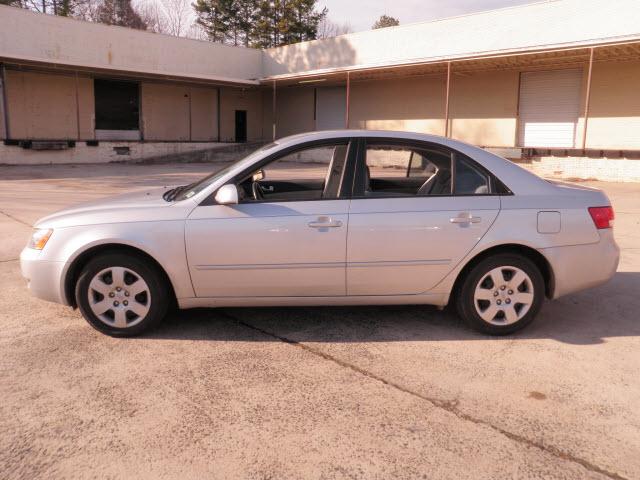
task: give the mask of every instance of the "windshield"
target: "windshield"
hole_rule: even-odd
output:
[[[250,165],[254,161],[256,157],[261,156],[263,152],[276,146],[276,143],[270,143],[263,146],[242,159],[227,166],[205,177],[200,180],[186,186],[174,200],[178,201],[190,198],[202,191],[223,177],[232,170],[238,168],[243,169],[244,165]]]

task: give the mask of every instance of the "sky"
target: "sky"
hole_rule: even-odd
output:
[[[401,24],[432,20],[474,12],[490,10],[528,3],[532,3],[537,0],[392,0],[319,0],[318,5],[329,9],[329,17],[332,21],[342,24],[349,23],[354,32],[370,29],[373,24],[383,13],[399,19]]]

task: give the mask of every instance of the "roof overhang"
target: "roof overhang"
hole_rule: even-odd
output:
[[[320,79],[324,82],[346,77],[348,73],[353,80],[363,79],[375,76],[381,77],[397,75],[402,72],[417,75],[433,74],[446,72],[448,63],[456,64],[456,72],[460,73],[476,70],[487,70],[506,67],[517,68],[561,66],[584,64],[588,60],[590,49],[596,49],[596,61],[640,59],[640,34],[623,38],[600,40],[562,45],[542,46],[534,48],[493,51],[460,56],[424,58],[394,63],[382,63],[350,66],[268,76],[260,79],[262,85],[279,84],[293,84],[300,83],[311,84]]]

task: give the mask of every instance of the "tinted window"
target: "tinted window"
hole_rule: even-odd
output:
[[[367,145],[365,156],[365,165],[364,196],[369,197],[410,196],[445,195],[451,194],[451,158],[449,152],[419,148],[411,146],[380,143],[371,143]]]
[[[456,157],[455,186],[454,194],[461,195],[486,194],[490,193],[490,183],[488,175],[486,174],[476,166],[458,155]]]
[[[275,159],[240,182],[239,186],[242,202],[263,201],[279,202],[284,201],[300,201],[338,198],[348,150],[348,142],[341,142],[334,144],[313,146],[289,153]]]

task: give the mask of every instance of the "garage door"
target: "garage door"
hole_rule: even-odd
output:
[[[326,87],[317,89],[316,106],[316,130],[322,130],[343,129],[345,126],[346,102],[346,88],[342,87]]]
[[[520,116],[519,141],[521,146],[530,147],[575,147],[577,123],[579,115],[582,78],[582,70],[578,69],[534,72],[525,72],[521,74],[520,99],[519,118]]]

